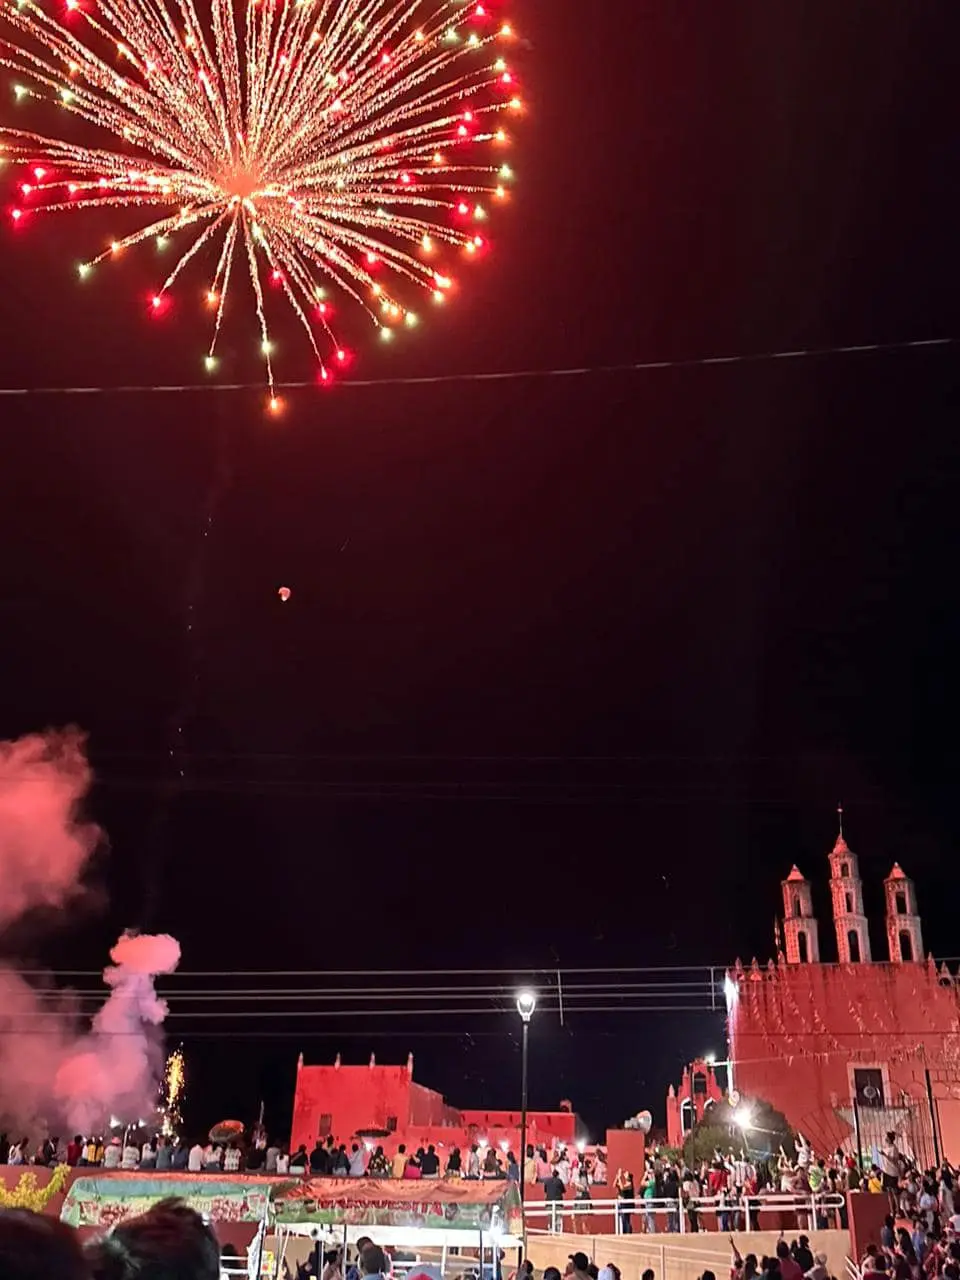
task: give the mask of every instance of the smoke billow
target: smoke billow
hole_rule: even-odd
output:
[[[110,993],[88,1029],[84,1027],[75,994],[31,985],[12,967],[0,964],[0,1124],[28,1131],[58,1127],[87,1134],[106,1128],[111,1116],[133,1121],[152,1112],[163,1067],[162,1025],[168,1008],[155,992],[154,977],[174,971],[180,959],[180,946],[172,937],[124,934],[110,953],[111,964],[102,975]],[[83,876],[102,835],[97,826],[83,820],[80,809],[93,777],[79,732],[70,732],[29,736],[13,743],[0,743],[0,929],[8,928],[38,908],[62,909],[83,893]]]

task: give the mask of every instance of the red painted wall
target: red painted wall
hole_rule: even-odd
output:
[[[960,1009],[956,979],[932,963],[808,964],[737,968],[729,975],[728,1026],[735,1085],[744,1098],[762,1097],[778,1109],[821,1150],[832,1149],[850,1139],[853,1128],[837,1111],[851,1107],[853,1066],[880,1067],[884,1073],[884,1099],[887,1107],[896,1107],[904,1094],[913,1102],[911,1109],[930,1135],[924,1068],[929,1066],[945,1153],[952,1159],[960,1158]]]

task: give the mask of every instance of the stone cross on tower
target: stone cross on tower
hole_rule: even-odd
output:
[[[837,806],[840,823],[838,836],[829,858],[831,876],[830,887],[839,961],[846,964],[871,961],[871,952],[867,918],[864,914],[862,888],[856,857],[845,841],[842,826],[842,806]]]

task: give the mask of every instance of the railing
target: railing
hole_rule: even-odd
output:
[[[778,1193],[748,1197],[734,1203],[719,1203],[716,1197],[664,1198],[569,1200],[526,1203],[523,1209],[527,1232],[552,1233],[578,1230],[578,1223],[599,1216],[613,1219],[614,1234],[719,1232],[725,1234],[733,1231],[762,1230],[781,1226],[768,1222],[771,1215],[791,1215],[799,1229],[814,1229],[820,1224],[826,1227],[839,1225],[846,1198],[838,1194],[804,1196]],[[596,1227],[591,1225],[588,1232],[596,1234]]]

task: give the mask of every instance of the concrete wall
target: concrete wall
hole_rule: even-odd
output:
[[[698,1233],[694,1235],[656,1235],[648,1236],[528,1235],[528,1254],[538,1271],[548,1266],[556,1266],[563,1272],[571,1253],[582,1250],[600,1267],[611,1261],[620,1268],[624,1280],[639,1280],[645,1268],[653,1268],[657,1280],[694,1280],[705,1270],[713,1271],[718,1280],[727,1280],[732,1256],[727,1237],[719,1234]],[[850,1248],[849,1234],[844,1231],[810,1231],[811,1251],[826,1253],[831,1274],[841,1280],[845,1277],[845,1260]],[[774,1253],[779,1236],[777,1232],[738,1233],[734,1238],[741,1254],[754,1253],[759,1257]]]

